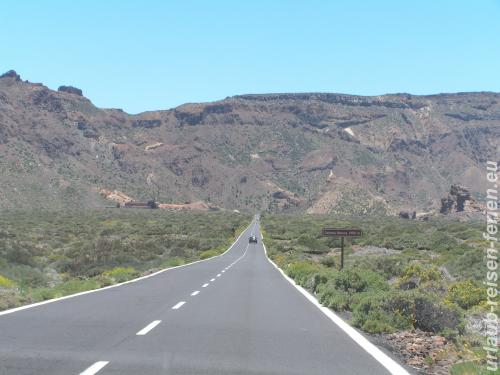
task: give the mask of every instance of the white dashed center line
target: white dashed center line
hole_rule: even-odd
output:
[[[175,310],[180,308],[181,307],[187,302],[184,301],[182,301],[178,303],[174,306],[171,308]]]
[[[109,361],[98,361],[84,371],[79,374],[81,375],[94,375],[109,363]]]
[[[107,365],[109,364],[109,361],[98,361],[82,372],[78,375],[94,375]],[[151,323],[135,334],[139,336],[145,335],[161,323],[161,320],[156,320]],[[222,270],[216,277],[220,277],[222,273],[223,273],[230,268],[240,260],[244,257],[248,249],[248,244],[243,255],[235,261]],[[181,301],[172,307],[172,309],[176,310],[183,306],[187,302]],[[197,290],[191,293],[191,296],[196,296],[201,292]],[[201,286],[205,288],[210,285],[206,283]],[[211,282],[215,281],[215,278],[211,278]]]
[[[161,323],[161,320],[157,320],[155,321],[154,321],[138,332],[137,333],[136,335],[140,336],[145,335],[149,332],[159,324]]]

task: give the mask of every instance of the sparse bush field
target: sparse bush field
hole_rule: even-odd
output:
[[[452,342],[461,361],[477,361],[479,357],[471,348],[479,350],[484,341],[476,332],[466,330],[466,317],[472,314],[484,313],[486,296],[480,282],[484,276],[483,253],[486,244],[481,237],[484,224],[476,222],[463,223],[449,220],[436,220],[428,222],[390,218],[344,218],[316,215],[263,215],[262,224],[269,256],[291,277],[300,285],[316,295],[320,302],[343,315],[355,326],[369,333],[388,333],[416,329],[445,336]],[[340,256],[340,239],[322,237],[321,228],[325,226],[362,228],[364,232],[363,237],[346,241],[345,269],[339,272]],[[456,366],[453,373],[459,373],[461,366]]]
[[[187,262],[212,257],[225,251],[232,241],[251,220],[250,216],[230,213],[172,212],[161,210],[129,210],[110,209],[102,210],[44,212],[1,212],[0,220],[0,310],[14,307],[23,304],[49,299],[126,281],[137,277],[152,270],[180,265]]]

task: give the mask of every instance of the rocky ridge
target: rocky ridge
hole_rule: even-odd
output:
[[[500,132],[500,93],[466,93],[419,96],[396,94],[369,97],[324,93],[241,95],[210,103],[185,104],[173,109],[130,115],[118,109],[98,109],[76,88],[63,85],[57,92],[40,84],[23,81],[15,71],[0,76],[0,208],[30,207],[34,204],[53,207],[82,207],[103,206],[100,189],[121,191],[142,201],[158,196],[159,201],[176,203],[204,201],[223,208],[261,210],[307,210],[312,213],[338,212],[359,214],[439,211],[451,184],[457,182],[467,187],[471,198],[478,202],[485,187],[484,162],[498,159]]]

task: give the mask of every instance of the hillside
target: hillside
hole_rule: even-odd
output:
[[[422,211],[439,210],[439,203],[454,182],[466,186],[477,199],[484,190],[484,161],[498,158],[500,131],[500,94],[483,92],[418,96],[398,94],[369,97],[324,93],[245,95],[232,97],[212,103],[186,104],[173,109],[130,115],[118,109],[98,109],[77,89],[63,85],[57,92],[42,85],[21,80],[20,76],[11,70],[0,78],[0,208],[55,207],[95,207],[107,204],[99,193],[102,189],[120,192],[139,200],[156,198],[163,203],[181,203],[201,201],[229,209],[291,210],[296,209],[319,213],[328,212],[366,213],[375,212],[397,213],[401,209]]]

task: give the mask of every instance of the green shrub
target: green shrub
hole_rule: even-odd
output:
[[[367,319],[360,328],[361,328],[365,331],[373,334],[386,333],[394,332],[395,329],[388,323],[381,320],[375,320]]]
[[[23,302],[23,300],[21,296],[17,293],[11,290],[8,292],[3,291],[0,295],[0,311],[3,310],[13,308],[20,304],[19,303]]]
[[[302,234],[304,235],[299,236],[297,240],[297,244],[302,246],[305,248],[307,252],[319,254],[321,253],[328,252],[329,250],[328,246],[322,241],[317,238],[310,235]]]
[[[20,243],[16,241],[16,242],[10,244],[10,245],[6,250],[5,257],[9,262],[36,267],[37,264],[34,258],[35,252],[32,247]]]
[[[99,287],[104,287],[112,285],[116,282],[111,278],[102,274],[95,276],[94,279],[99,285]]]
[[[482,302],[486,300],[486,298],[482,288],[477,283],[472,280],[464,280],[466,281],[457,282],[452,285],[448,290],[446,297],[446,301],[457,305],[466,310],[474,306],[478,305]]]
[[[336,274],[335,273],[334,284],[337,289],[350,293],[359,293],[370,289],[377,290],[388,290],[388,285],[384,279],[378,274],[368,269],[360,268],[345,268]]]
[[[174,258],[169,258],[161,264],[161,268],[166,268],[179,266],[183,264],[184,264],[184,262],[182,258],[176,257],[172,257]]]
[[[353,324],[370,333],[393,332],[398,329],[408,329],[413,327],[413,319],[411,312],[407,312],[407,308],[400,310],[397,308],[412,303],[406,300],[410,297],[399,293],[390,295],[387,293],[371,293],[364,296],[354,308],[353,315]],[[393,302],[397,302],[394,306],[393,307]]]
[[[337,311],[351,310],[352,306],[356,305],[362,296],[370,292],[382,292],[388,290],[389,286],[381,276],[369,270],[356,268],[354,269],[346,269],[336,272],[331,272],[323,274],[324,278],[321,282],[316,283],[316,292],[321,303]]]
[[[410,233],[400,232],[397,237],[387,239],[384,243],[384,247],[390,248],[398,250],[413,249],[429,249],[429,244],[428,240],[422,233]]]
[[[416,296],[414,303],[415,303],[414,315],[415,319],[415,327],[425,331],[436,333],[446,334],[449,336],[450,332],[457,332],[462,333],[464,329],[464,325],[461,314],[458,309],[444,304],[426,295]]]
[[[334,286],[338,289],[348,293],[360,292],[365,290],[368,285],[368,281],[356,270],[348,269],[344,269],[340,271],[334,281]]]
[[[0,288],[3,288],[10,289],[15,287],[15,283],[11,280],[7,278],[2,275],[0,275]]]
[[[424,267],[423,265],[416,263],[408,265],[400,276],[398,281],[400,284],[405,283],[412,279],[418,279],[422,283],[433,281],[437,281],[442,279],[442,275],[440,271],[434,266],[430,267]]]
[[[381,325],[377,325],[378,328],[383,327],[390,328],[387,332],[393,330],[415,328],[434,333],[446,333],[449,337],[451,332],[459,333],[463,331],[463,322],[459,311],[436,300],[427,295],[414,291],[393,291],[388,293],[377,293],[369,294],[362,298],[355,307],[353,312],[354,324],[375,334],[375,332],[367,330],[374,327],[373,322],[379,322],[384,323]],[[366,325],[368,321],[373,321],[367,325]]]
[[[40,289],[33,290],[31,294],[31,298],[36,302],[47,300],[51,299],[56,298],[56,291],[50,288],[38,288]]]
[[[349,309],[349,294],[343,291],[338,290],[330,283],[322,284],[317,288],[318,292],[319,302],[325,306],[331,308],[336,311],[343,311]]]
[[[448,232],[450,230],[445,227],[443,227],[438,230],[433,232],[430,237],[430,241],[432,244],[432,250],[440,252],[448,252],[456,246],[457,242]]]
[[[37,269],[33,269],[29,270],[22,268],[23,271],[18,279],[18,283],[22,288],[45,287],[48,283],[49,280],[47,276]]]
[[[356,264],[357,266],[370,269],[372,271],[381,275],[387,280],[400,275],[404,270],[408,262],[408,257],[401,255],[393,255],[391,256],[372,256],[360,259],[356,259]]]
[[[100,287],[96,280],[91,279],[83,280],[73,279],[66,282],[59,284],[53,288],[56,292],[56,297],[58,297],[73,294],[90,290],[96,289]]]
[[[296,281],[296,283],[309,290],[315,292],[318,285],[324,283],[328,280],[327,271],[319,265],[301,261],[290,264],[286,269],[286,273],[292,278]]]
[[[49,299],[57,298],[77,293],[95,289],[99,288],[100,284],[95,280],[82,280],[74,279],[69,281],[59,284],[51,288],[43,288],[33,289],[31,295],[33,300],[37,301],[41,301]]]
[[[479,280],[483,277],[484,272],[482,268],[483,264],[483,252],[471,248],[462,254],[457,256],[452,257],[444,264],[451,274],[455,277],[459,279],[469,279]]]
[[[124,282],[130,280],[139,276],[139,272],[134,269],[135,268],[129,267],[116,267],[112,269],[104,272],[103,271],[102,275],[112,280],[116,283],[119,283]]]
[[[335,257],[331,256],[327,256],[321,260],[321,264],[327,267],[335,268],[336,266],[336,261]]]

